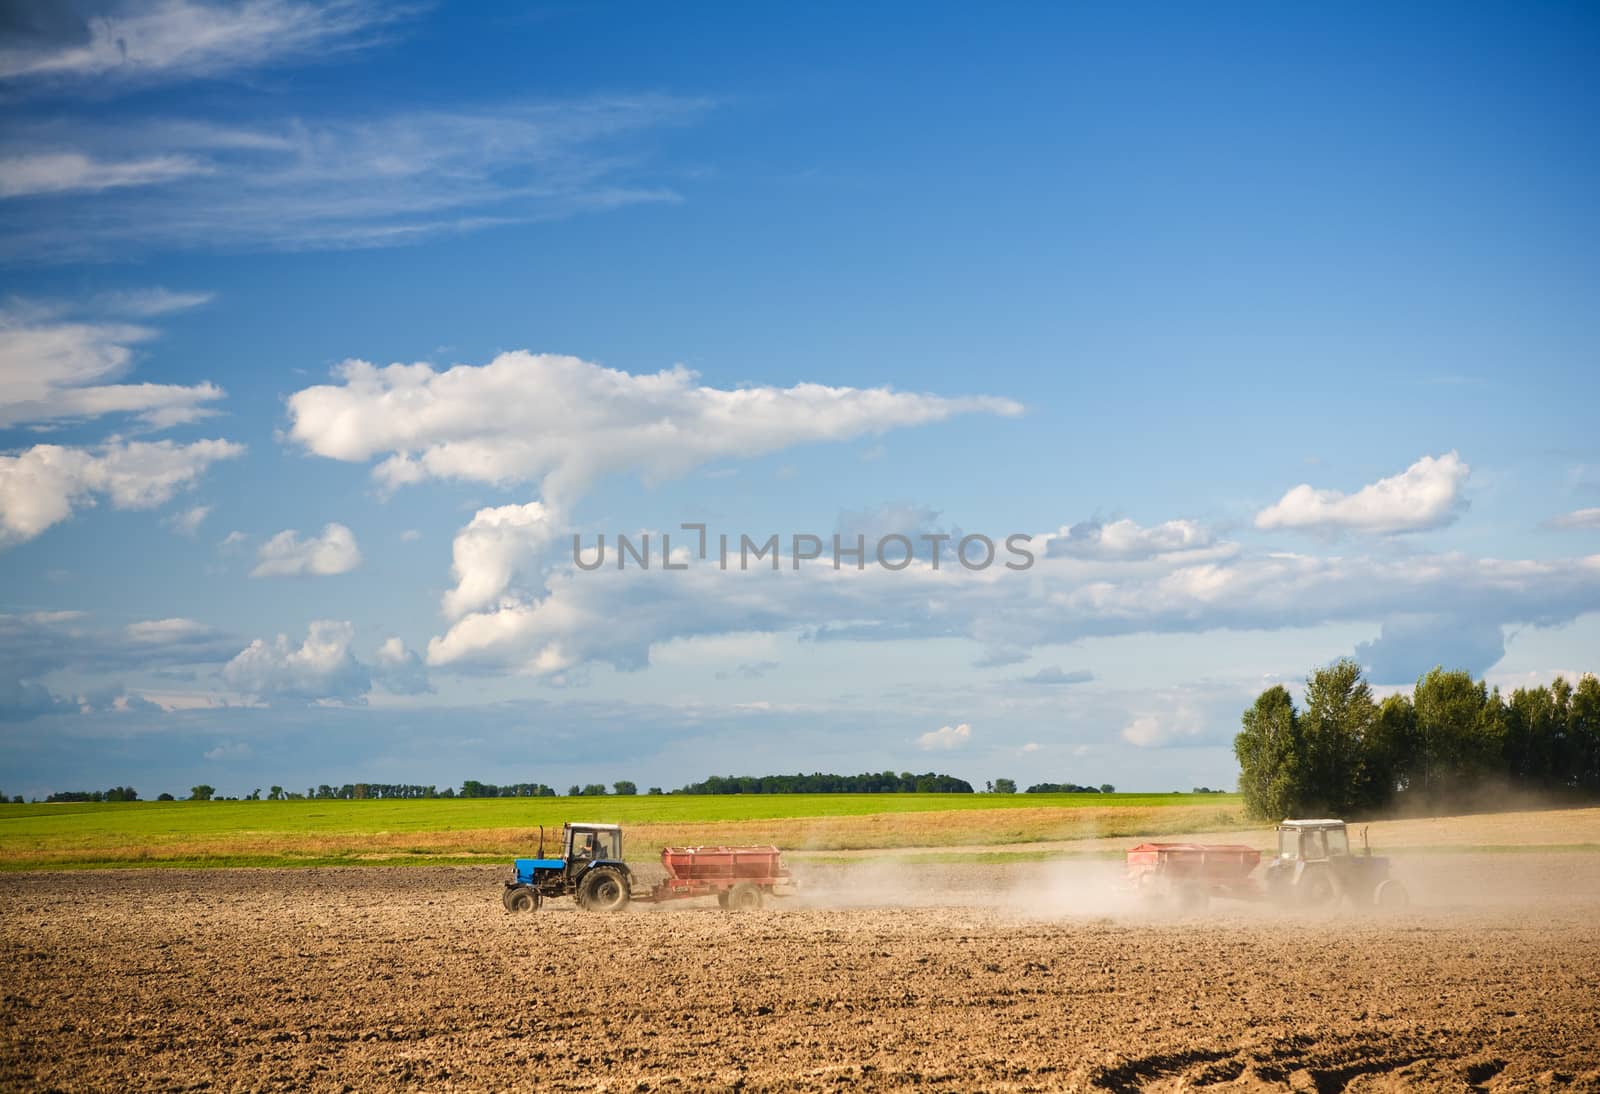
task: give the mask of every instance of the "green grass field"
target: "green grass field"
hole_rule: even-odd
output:
[[[540,826],[557,833],[564,821],[617,822],[629,829],[629,858],[642,857],[640,847],[684,842],[774,842],[787,848],[846,849],[1017,843],[1095,834],[1236,827],[1243,819],[1237,794],[931,795],[842,795],[820,794],[424,800],[81,803],[0,806],[0,869],[136,866],[243,866],[494,862],[532,849]]]

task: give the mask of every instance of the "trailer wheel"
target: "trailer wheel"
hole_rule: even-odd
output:
[[[1394,879],[1387,879],[1379,884],[1376,889],[1374,902],[1379,909],[1390,911],[1405,909],[1409,903],[1409,895],[1403,884],[1399,881]]]
[[[507,910],[515,913],[522,912],[528,912],[536,910],[540,904],[540,898],[537,892],[526,886],[517,886],[507,890],[503,900]]]
[[[762,894],[760,889],[756,886],[747,882],[743,882],[734,886],[727,894],[727,906],[730,910],[741,911],[761,909],[762,904]]]
[[[729,893],[725,890],[717,893],[716,897],[719,907],[724,910],[728,909],[729,905]]]
[[[581,881],[578,895],[580,904],[587,910],[601,912],[619,912],[628,905],[629,895],[627,883],[618,871],[607,867],[598,867],[591,870]]]

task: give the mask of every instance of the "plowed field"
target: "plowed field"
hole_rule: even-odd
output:
[[[1532,853],[1423,855],[1398,865],[1413,887],[1414,907],[1385,917],[1357,910],[1299,914],[1218,902],[1203,918],[1168,918],[1134,910],[1111,892],[1112,866],[1065,863],[811,866],[804,897],[743,915],[688,901],[602,917],[553,901],[533,915],[508,915],[499,903],[500,870],[482,868],[103,872],[0,875],[0,1089],[606,1089],[619,1091],[733,1089],[1180,1090],[1600,1089],[1600,854]]]

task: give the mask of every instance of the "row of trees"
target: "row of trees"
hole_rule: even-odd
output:
[[[117,786],[105,791],[76,791],[52,793],[46,798],[46,802],[123,802],[139,800],[138,792],[132,787]]]
[[[681,788],[673,793],[695,795],[720,794],[860,793],[973,793],[971,783],[946,775],[933,773],[919,774],[886,771],[881,773],[865,773],[857,775],[813,774],[726,777],[714,776]]]
[[[1115,787],[1109,783],[1098,786],[1082,786],[1071,783],[1040,783],[1029,786],[1024,793],[1033,794],[1082,793],[1101,793],[1110,794],[1115,792]]]
[[[1384,811],[1427,812],[1463,805],[1488,806],[1493,795],[1522,792],[1558,798],[1600,798],[1600,680],[1585,674],[1575,686],[1559,677],[1548,686],[1516,689],[1508,698],[1465,672],[1436,668],[1418,680],[1412,692],[1375,699],[1356,662],[1343,659],[1308,676],[1304,710],[1297,709],[1288,691],[1280,686],[1265,690],[1244,714],[1234,749],[1241,768],[1240,789],[1250,813],[1268,819],[1319,814],[1362,816]]]

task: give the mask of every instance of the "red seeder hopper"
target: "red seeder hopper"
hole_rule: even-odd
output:
[[[658,901],[715,895],[722,907],[734,909],[758,909],[766,896],[787,895],[793,891],[794,883],[777,847],[751,846],[665,847],[661,853],[661,862],[668,875],[647,894],[636,896],[635,900]]]

